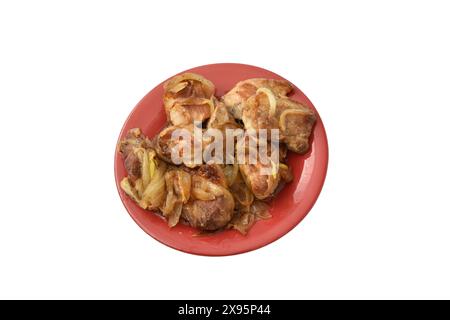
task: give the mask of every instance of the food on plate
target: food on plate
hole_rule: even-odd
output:
[[[169,163],[177,165],[182,163],[188,167],[195,167],[199,165],[195,163],[195,143],[201,144],[204,148],[207,145],[208,141],[204,139],[201,128],[197,128],[192,124],[182,126],[169,126],[163,129],[155,138],[155,148],[157,153],[160,158]],[[195,135],[195,130],[200,130],[199,134]],[[179,163],[174,163],[175,160],[179,160]],[[175,132],[179,134],[175,136]]]
[[[241,128],[239,124],[237,124],[236,120],[228,110],[223,102],[215,101],[215,107],[208,122],[207,127],[216,129],[220,130],[233,129]]]
[[[120,183],[123,190],[144,209],[156,209],[161,205],[164,200],[164,195],[166,187],[164,180],[164,176],[167,166],[165,162],[157,158],[155,150],[151,147],[151,143],[147,138],[143,136],[140,129],[132,129],[127,134],[125,138],[119,145],[119,150],[123,158],[126,171],[128,175]]]
[[[256,93],[247,99],[243,104],[242,120],[246,129],[279,129],[279,138],[281,142],[284,142],[289,150],[302,154],[308,151],[309,147],[309,140],[316,118],[315,114],[312,110],[298,102],[286,97],[282,97],[278,96],[269,89],[258,89]]]
[[[309,139],[316,119],[314,111],[287,96],[294,88],[288,81],[269,79],[250,79],[239,82],[223,97],[215,97],[215,85],[203,76],[191,73],[185,73],[168,80],[164,85],[163,103],[168,120],[168,125],[153,137],[146,137],[139,128],[129,130],[118,146],[127,176],[122,179],[120,186],[128,197],[137,203],[141,208],[155,212],[168,221],[169,228],[181,223],[196,228],[203,233],[227,229],[234,229],[245,235],[257,221],[271,218],[269,202],[294,178],[288,162],[288,150],[303,154],[310,149]],[[246,131],[268,129],[267,135],[248,135]],[[225,141],[229,130],[245,135],[233,134],[230,140]],[[264,144],[267,158],[257,152]],[[222,150],[225,157],[218,161],[215,155]],[[204,157],[207,150],[212,157]],[[200,147],[200,153],[196,152],[196,147]],[[219,142],[217,149],[212,148]],[[270,135],[276,131],[278,135]],[[238,151],[242,151],[243,159]]]
[[[287,164],[283,163],[287,161],[286,157],[287,155],[285,146],[275,150],[278,152],[277,162],[272,161],[272,145],[270,142],[266,142],[267,154],[267,158],[258,157],[252,162],[249,154],[251,149],[256,147],[258,145],[252,145],[246,141],[243,142],[244,143],[245,157],[243,163],[239,164],[239,169],[243,179],[253,194],[257,199],[262,200],[273,197],[278,189],[279,185],[284,186],[284,184],[292,180],[290,169]]]
[[[191,196],[191,185],[192,183],[190,174],[182,169],[178,168],[171,168],[165,173],[164,177],[166,188],[165,200],[162,207],[160,208],[164,216],[168,221],[169,228],[175,226],[179,221],[182,211],[183,207],[189,200]]]
[[[139,178],[140,178],[142,173],[141,168],[141,163],[140,159],[143,155],[143,151],[148,149],[151,143],[144,135],[143,137],[141,130],[137,128],[138,129],[133,129],[128,132],[124,140],[120,142],[119,150],[123,157],[124,161],[125,168],[128,174],[128,177],[134,181]]]
[[[170,121],[174,125],[185,125],[193,123],[195,121],[203,122],[205,120],[209,119],[214,109],[214,105],[213,100],[209,99],[193,97],[174,102],[174,103],[170,108],[168,112]]]
[[[215,87],[213,83],[202,76],[191,73],[185,73],[174,77],[165,83],[163,101],[168,119],[173,125],[183,125],[190,124],[194,121],[202,121],[209,119],[214,109],[214,104],[212,100],[214,97]]]
[[[231,90],[222,97],[222,100],[232,115],[237,119],[242,119],[242,103],[246,101],[250,97],[256,93],[259,88],[265,88],[271,90],[275,95],[280,96],[285,96],[293,91],[293,86],[288,82],[284,80],[278,80],[268,79],[257,78],[253,79],[250,79],[238,82]]]
[[[272,217],[270,213],[269,214],[269,209],[268,204],[262,201],[256,200],[250,206],[246,207],[236,213],[233,218],[230,222],[227,227],[232,228],[236,230],[245,235],[250,229],[256,221],[261,220],[266,220]]]
[[[192,173],[192,188],[191,197],[188,203],[183,208],[182,217],[192,226],[207,231],[213,231],[225,227],[230,221],[234,214],[235,204],[233,196],[227,188],[226,180],[221,168],[217,165],[203,165]]]

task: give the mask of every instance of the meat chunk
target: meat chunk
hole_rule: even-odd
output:
[[[214,110],[212,114],[210,119],[209,119],[207,127],[209,128],[218,129],[223,131],[227,129],[235,129],[240,127],[236,122],[233,116],[228,110],[223,102],[216,101]]]
[[[125,168],[130,179],[134,181],[141,177],[141,167],[142,159],[138,156],[141,154],[137,151],[144,149],[149,149],[151,144],[149,140],[143,135],[140,129],[137,128],[129,130],[126,136],[119,144],[119,151],[122,155],[124,162]]]
[[[204,121],[210,117],[213,109],[212,99],[215,91],[215,87],[213,83],[200,75],[192,73],[185,73],[174,77],[164,84],[164,92],[163,101],[167,116],[170,122],[175,125],[186,125],[191,123],[194,121]]]
[[[214,166],[204,165],[196,172],[192,174],[191,196],[188,202],[183,206],[182,215],[183,219],[188,222],[191,226],[208,231],[213,231],[225,227],[230,221],[234,215],[235,203],[232,195],[227,189],[223,173],[219,173],[220,166]]]
[[[227,186],[227,182],[223,170],[219,165],[215,164],[210,164],[212,165],[203,165],[199,167],[195,173],[196,175],[205,179],[217,185],[219,185],[226,188]]]
[[[169,118],[172,124],[178,126],[191,124],[195,121],[203,122],[211,117],[212,111],[214,107],[211,99],[198,98],[194,97],[192,98],[184,99],[180,101],[176,101],[168,110]]]
[[[312,110],[296,101],[286,98],[280,98],[277,102],[277,113],[276,117],[279,118],[280,136],[280,140],[286,143],[289,150],[302,154],[306,153],[309,149],[310,146],[309,141],[316,120],[316,116]]]
[[[279,129],[279,135],[280,141],[286,143],[288,149],[295,152],[302,154],[306,153],[309,148],[309,138],[312,132],[316,117],[312,110],[298,102],[286,97],[278,97],[270,91],[259,91],[248,99],[243,103],[243,112],[242,119],[246,129]]]
[[[257,164],[244,164],[240,165],[240,171],[246,183],[249,187],[257,199],[265,199],[271,196],[275,190],[278,185],[280,177],[276,171],[273,175],[262,174],[262,168],[271,169],[268,165],[264,165],[260,163]]]
[[[229,112],[225,106],[224,103],[216,101],[214,112],[208,122],[207,128],[208,132],[212,132],[211,128],[212,129],[216,130],[214,134],[214,138],[211,137],[209,142],[214,143],[216,138],[222,138],[221,144],[223,148],[221,151],[222,156],[217,158],[220,163],[225,163],[227,159],[233,159],[234,155],[234,150],[231,148],[227,149],[227,136],[228,130],[239,129],[243,127],[236,122],[234,118]],[[236,139],[232,131],[229,137],[230,141],[229,147],[232,142],[234,146]],[[218,134],[217,130],[220,131],[221,135]],[[215,150],[215,155],[218,150]]]
[[[293,90],[293,86],[288,82],[284,80],[265,79],[261,78],[257,78],[253,79],[250,79],[239,82],[226,94],[222,98],[222,100],[229,111],[236,119],[242,119],[242,102],[243,102],[256,93],[257,89],[262,88],[267,88],[274,92],[278,96],[285,96]]]
[[[209,201],[193,200],[183,206],[182,217],[193,227],[208,231],[213,231],[224,227],[229,223],[233,216],[234,201],[231,195],[227,191],[227,195],[219,196],[214,199]]]
[[[286,182],[290,179],[290,169],[288,165],[282,162],[286,160],[286,149],[283,145],[279,145],[275,142],[266,141],[256,137],[246,136],[238,145],[239,149],[243,148],[245,155],[243,163],[239,163],[239,170],[242,177],[248,187],[257,199],[261,200],[269,198],[273,196],[279,188],[280,182]],[[250,139],[254,139],[253,144],[249,143]],[[264,148],[268,153],[264,156]],[[250,154],[253,150],[253,155]],[[274,154],[275,151],[279,154]]]
[[[165,189],[164,176],[167,167],[165,163],[156,158],[156,152],[152,147],[150,142],[142,133],[139,129],[131,129],[123,140],[119,143],[119,149],[124,159],[125,168],[128,174],[120,183],[122,190],[134,200],[138,205],[144,209],[157,210],[164,200]]]
[[[182,163],[188,167],[193,168],[202,164],[202,156],[201,151],[195,158],[195,143],[201,144],[203,149],[207,143],[207,141],[203,139],[201,128],[197,128],[193,125],[188,125],[186,126],[170,126],[162,130],[157,136],[155,142],[155,148],[159,157],[165,161],[177,165],[181,163],[175,163],[172,155],[175,155]],[[194,130],[200,130],[200,134],[196,135]],[[190,147],[190,154],[185,154],[188,152]]]

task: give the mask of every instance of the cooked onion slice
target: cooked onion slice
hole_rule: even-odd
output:
[[[189,200],[191,193],[191,178],[190,174],[182,170],[176,169],[172,169],[164,174],[164,179],[166,187],[166,191],[163,196],[165,196],[165,202],[160,208],[164,215],[167,219],[169,227],[175,226],[179,221],[181,214],[182,210],[182,206]]]
[[[200,188],[197,187],[192,189],[192,195],[195,199],[205,201],[210,201],[215,199],[216,198],[215,195],[206,191],[201,188]]]
[[[186,172],[181,170],[177,170],[175,178],[173,179],[174,187],[175,191],[179,198],[182,203],[186,203],[189,200],[191,191],[191,178],[190,174]]]
[[[235,199],[239,202],[241,206],[250,206],[254,200],[254,196],[245,183],[242,181],[241,183],[237,183],[237,184],[233,186],[233,192]]]
[[[235,215],[235,216],[229,224],[228,227],[234,229],[238,231],[243,235],[246,235],[255,222],[256,221],[255,216],[255,215],[248,211],[244,211],[246,212],[241,212]]]
[[[143,153],[142,159],[143,158],[142,164],[141,166],[142,178],[144,189],[149,183],[151,178],[150,173],[150,166],[149,161],[150,163],[148,151],[147,153],[145,150]]]
[[[130,182],[128,178],[127,177],[121,180],[120,185],[123,191],[134,200],[134,201],[139,202],[138,197],[136,190],[132,187]]]
[[[141,177],[134,182],[134,187],[137,192],[138,197],[141,198],[143,194],[144,190],[144,186]]]
[[[213,100],[214,99],[207,99],[207,102],[205,102],[209,105],[210,109],[210,117],[214,112],[215,108],[215,104]]]
[[[208,105],[210,113],[210,115],[213,114],[215,107],[214,101],[212,99],[202,98],[187,98],[176,103],[176,106],[187,108],[191,106],[197,106]]]
[[[234,197],[240,205],[240,207],[248,207],[252,204],[254,200],[254,196],[253,194],[245,182],[240,172],[237,172],[236,177],[234,182],[230,187],[230,191],[233,195]]]
[[[217,197],[224,195],[224,192],[222,187],[200,176],[194,175],[192,178],[192,195],[194,199],[206,201],[214,200]]]
[[[264,202],[256,200],[251,205],[246,207],[242,207],[236,214],[232,220],[228,225],[228,228],[232,228],[240,232],[241,234],[246,235],[255,222],[259,220],[264,220],[268,219],[272,217],[269,211],[269,206]]]
[[[142,199],[139,203],[141,207],[155,209],[159,207],[163,204],[165,196],[166,190],[165,182],[164,177],[166,170],[167,166],[164,162],[160,161],[157,166],[153,175],[149,183],[146,187],[142,195]]]
[[[182,211],[182,205],[180,202],[176,202],[172,213],[169,217],[168,220],[168,224],[170,228],[171,228],[178,224]]]
[[[231,165],[226,165],[223,171],[224,171],[224,173],[227,183],[228,186],[231,186],[235,181],[239,171],[239,165],[236,163],[235,163]]]
[[[190,84],[186,81],[183,81],[178,83],[168,90],[169,91],[173,93],[177,93],[187,87]]]
[[[164,88],[166,92],[177,93],[184,89],[189,85],[192,85],[192,81],[196,81],[200,83],[202,87],[204,92],[207,94],[207,98],[210,98],[214,94],[215,88],[214,84],[209,80],[200,75],[193,73],[185,73],[174,77],[165,83]]]
[[[270,89],[262,87],[263,88],[259,88],[256,93],[258,94],[261,93],[265,94],[268,98],[269,102],[269,116],[274,116],[276,111],[276,108],[277,104],[276,99],[273,93]]]
[[[265,202],[256,200],[258,201],[254,201],[250,208],[250,211],[255,215],[258,220],[264,220],[269,219],[272,217],[270,213],[269,212],[269,206]]]

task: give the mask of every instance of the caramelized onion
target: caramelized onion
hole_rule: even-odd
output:
[[[206,191],[201,188],[196,187],[192,189],[192,196],[196,199],[206,201],[210,201],[215,199],[216,198],[215,195]]]
[[[242,179],[239,179],[236,183],[231,186],[231,189],[235,198],[240,204],[241,206],[246,207],[251,205],[254,200],[254,196],[253,194],[245,183]]]
[[[139,198],[141,198],[143,194],[144,190],[144,187],[142,179],[137,179],[134,183],[134,187],[136,191]]]
[[[164,216],[167,217],[171,215],[172,214],[176,204],[177,199],[173,191],[173,189],[168,189],[164,205],[161,209],[163,213]]]
[[[169,227],[175,226],[179,221],[181,214],[183,205],[189,200],[191,193],[191,178],[190,174],[182,170],[178,169],[172,169],[165,173],[164,179],[166,187],[166,193],[162,196],[166,196],[164,204],[161,208],[163,215],[167,218]]]
[[[191,178],[190,174],[186,172],[181,170],[177,170],[176,173],[176,177],[174,180],[174,184],[175,190],[180,199],[182,203],[186,203],[189,199],[190,198],[191,186]]]
[[[280,168],[279,173],[281,178],[285,183],[287,182],[291,182],[293,179],[293,174],[291,169],[288,165],[281,163],[280,162],[279,167]]]
[[[221,196],[224,194],[223,189],[222,187],[202,177],[195,175],[192,178],[193,189],[200,189],[207,193],[211,194],[215,197]]]
[[[269,210],[269,206],[265,203],[256,199],[251,205],[246,207],[242,207],[236,214],[232,221],[228,224],[228,228],[232,228],[240,232],[241,234],[246,235],[249,230],[254,224],[256,221],[270,219],[271,217]]]
[[[197,74],[191,73],[185,73],[174,77],[167,81],[164,85],[164,89],[165,91],[163,100],[166,108],[170,108],[173,104],[181,99],[189,98],[193,97],[210,99],[214,96],[215,87],[213,83],[205,78]]]
[[[184,73],[182,74],[174,77],[167,81],[164,86],[166,91],[173,91],[173,89],[177,87],[179,83],[188,83],[189,80],[199,81],[209,94],[209,96],[212,96],[214,92],[215,87],[213,83],[209,80],[200,75],[193,73]],[[174,92],[178,92],[185,88],[187,85],[182,88]]]
[[[187,87],[190,84],[186,81],[183,81],[178,83],[169,89],[167,90],[173,93],[177,93]]]
[[[255,215],[248,211],[242,211],[238,213],[237,213],[227,227],[232,228],[240,232],[241,234],[246,235],[250,228],[252,227],[256,220]]]
[[[227,185],[230,186],[234,183],[239,172],[239,167],[237,163],[235,163],[231,165],[226,165],[223,171],[226,179],[227,181]]]
[[[274,116],[276,111],[277,102],[275,97],[271,90],[267,88],[262,87],[257,90],[256,94],[262,93],[266,95],[269,101],[269,116]]]
[[[127,177],[121,180],[120,185],[123,191],[134,200],[137,202],[138,202],[138,196],[136,190],[132,187],[128,178]]]
[[[178,224],[182,211],[182,205],[180,202],[176,202],[171,215],[169,216],[168,220],[168,224],[170,228],[171,228]]]
[[[250,207],[250,210],[255,216],[258,220],[264,220],[269,219],[273,216],[269,213],[269,208],[268,204],[262,201],[256,200],[258,201],[254,201]]]
[[[150,173],[150,166],[149,161],[150,163],[148,151],[147,153],[145,150],[143,153],[142,159],[143,157],[141,168],[142,180],[144,188],[149,184],[151,178]]]
[[[167,166],[164,162],[160,161],[157,165],[156,169],[153,176],[151,180],[143,192],[141,201],[139,203],[142,207],[147,208],[151,208],[153,209],[161,206],[164,201],[165,191],[165,184],[164,175],[166,171]]]

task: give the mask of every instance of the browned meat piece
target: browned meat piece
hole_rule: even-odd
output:
[[[175,125],[184,125],[191,124],[194,120],[203,121],[209,118],[213,109],[212,99],[215,91],[215,87],[213,83],[200,75],[191,73],[185,73],[172,78],[164,84],[164,92],[163,101],[167,116],[170,122]]]
[[[278,170],[274,164],[268,164],[266,165],[259,162],[256,164],[241,164],[239,167],[241,173],[246,183],[250,189],[257,199],[265,199],[271,196],[277,187],[280,180],[280,176]],[[273,174],[263,174],[261,169],[273,170]]]
[[[164,176],[167,167],[164,162],[156,158],[156,152],[152,147],[150,141],[141,133],[140,129],[132,129],[127,134],[125,138],[120,142],[119,149],[124,159],[125,166],[128,176],[122,179],[120,183],[122,190],[134,200],[140,206],[144,209],[157,210],[164,200],[165,189]]]
[[[286,148],[283,144],[278,147],[269,141],[267,143],[267,159],[261,158],[261,154],[258,154],[257,159],[250,159],[250,151],[252,147],[262,148],[262,142],[257,140],[258,145],[252,145],[249,143],[249,139],[254,139],[247,136],[245,139],[238,143],[237,148],[244,148],[245,154],[244,163],[239,164],[239,170],[245,183],[256,198],[262,200],[272,197],[276,192],[281,182],[287,182],[293,179],[291,171],[287,164],[283,163],[286,159]],[[272,157],[272,152],[278,152],[278,160],[274,157]],[[261,150],[254,149],[255,154]]]
[[[278,97],[270,91],[260,91],[248,99],[243,103],[243,114],[242,119],[246,129],[280,129],[280,141],[285,142],[289,150],[302,154],[308,151],[309,147],[309,140],[316,118],[315,114],[312,110],[298,102],[286,97]]]
[[[279,168],[280,178],[283,182],[288,183],[292,181],[293,179],[293,174],[291,169],[287,164],[281,163],[280,162]]]
[[[191,196],[190,200],[183,206],[182,217],[192,226],[203,230],[210,231],[216,230],[225,227],[233,217],[235,205],[233,197],[223,184],[225,181],[223,173],[219,173],[220,167],[215,166],[203,165],[197,172],[192,175]]]
[[[254,79],[250,79],[239,82],[226,94],[222,98],[222,100],[231,114],[238,119],[242,119],[242,102],[243,102],[256,93],[257,89],[262,88],[267,88],[273,91],[275,95],[281,96],[285,96],[293,90],[293,86],[288,82],[284,80],[279,80],[256,78]]]
[[[267,144],[268,158],[263,161],[259,156],[252,162],[249,155],[252,146],[249,143],[249,137],[245,137],[244,143],[238,143],[238,148],[244,147],[245,155],[244,163],[239,164],[239,170],[245,182],[257,199],[265,199],[271,196],[278,185],[280,179],[278,163],[272,162],[271,157],[272,148],[270,142]],[[257,149],[254,150],[256,156]],[[257,145],[252,147],[258,147]]]
[[[135,151],[141,148],[146,149],[150,148],[150,142],[142,133],[140,129],[137,128],[129,130],[124,140],[121,141],[119,145],[119,150],[123,157],[124,161],[125,168],[130,179],[133,181],[141,177],[141,165],[142,159],[139,159],[139,153]]]
[[[316,116],[312,110],[305,106],[295,101],[288,98],[281,98],[277,100],[277,119],[279,117],[280,137],[281,141],[285,142],[289,150],[302,154],[306,153],[310,149],[309,140],[316,120]]]
[[[218,129],[223,131],[227,129],[235,129],[240,127],[236,122],[234,118],[230,113],[225,106],[224,102],[215,101],[215,108],[208,122],[208,128]]]
[[[191,124],[195,121],[203,122],[205,120],[210,118],[212,113],[213,107],[213,103],[211,99],[198,98],[190,98],[179,101],[176,101],[168,111],[168,117],[172,123],[174,125],[178,126]]]
[[[262,92],[259,92],[248,99],[243,103],[243,107],[242,118],[246,130],[253,129],[279,129],[278,120],[276,117],[276,112],[275,114],[271,114],[270,104],[273,104],[276,98],[272,94],[272,102],[269,96]]]
[[[203,165],[198,168],[195,174],[200,177],[204,178],[215,184],[222,186],[226,188],[227,184],[225,176],[223,170],[219,165],[213,164],[211,165]]]
[[[210,201],[193,200],[183,206],[182,216],[191,226],[208,231],[213,231],[225,227],[233,217],[234,201],[231,195],[227,190],[227,196],[220,196]]]
[[[238,129],[242,128],[235,120],[233,116],[229,112],[223,103],[215,100],[215,108],[213,113],[211,117],[208,122],[207,128],[211,134],[214,130],[218,130],[220,131],[222,139],[222,147],[223,145],[222,153],[223,157],[218,157],[220,163],[225,163],[227,158],[232,159],[234,155],[234,150],[229,149],[230,154],[227,156],[227,139],[226,141],[227,130]],[[216,137],[214,133],[214,139],[212,136],[208,142],[214,142]],[[233,136],[230,136],[230,139],[233,139]],[[235,137],[233,143],[235,143],[236,139]],[[215,129],[211,130],[210,129]]]
[[[273,197],[276,194],[283,188],[285,184],[291,182],[293,178],[291,168],[281,162],[279,165],[272,164],[272,166],[263,164],[259,162],[254,165],[247,164],[243,164],[239,166],[241,174],[245,181],[245,182],[257,199],[261,200]],[[262,168],[273,169],[273,174],[266,175],[262,173]]]
[[[285,144],[279,144],[279,161],[281,162],[285,162],[287,159],[287,154],[288,150]]]
[[[192,168],[198,166],[202,164],[202,158],[200,153],[199,163],[196,162],[194,151],[195,136],[194,131],[195,128],[194,125],[188,125],[179,127],[175,126],[170,126],[164,129],[157,135],[155,143],[155,148],[157,153],[160,158],[169,163],[173,163],[172,158],[172,153],[177,154],[180,159],[182,159],[182,163],[188,167]],[[183,146],[189,141],[185,139],[175,139],[173,136],[175,130],[185,130],[184,133],[190,138],[191,146],[190,144],[191,152],[189,155],[183,155]],[[203,148],[207,145],[208,141],[204,140],[202,136],[199,136],[199,142],[197,142],[202,144]],[[203,131],[199,127],[198,130]],[[177,165],[181,163],[175,163]]]

